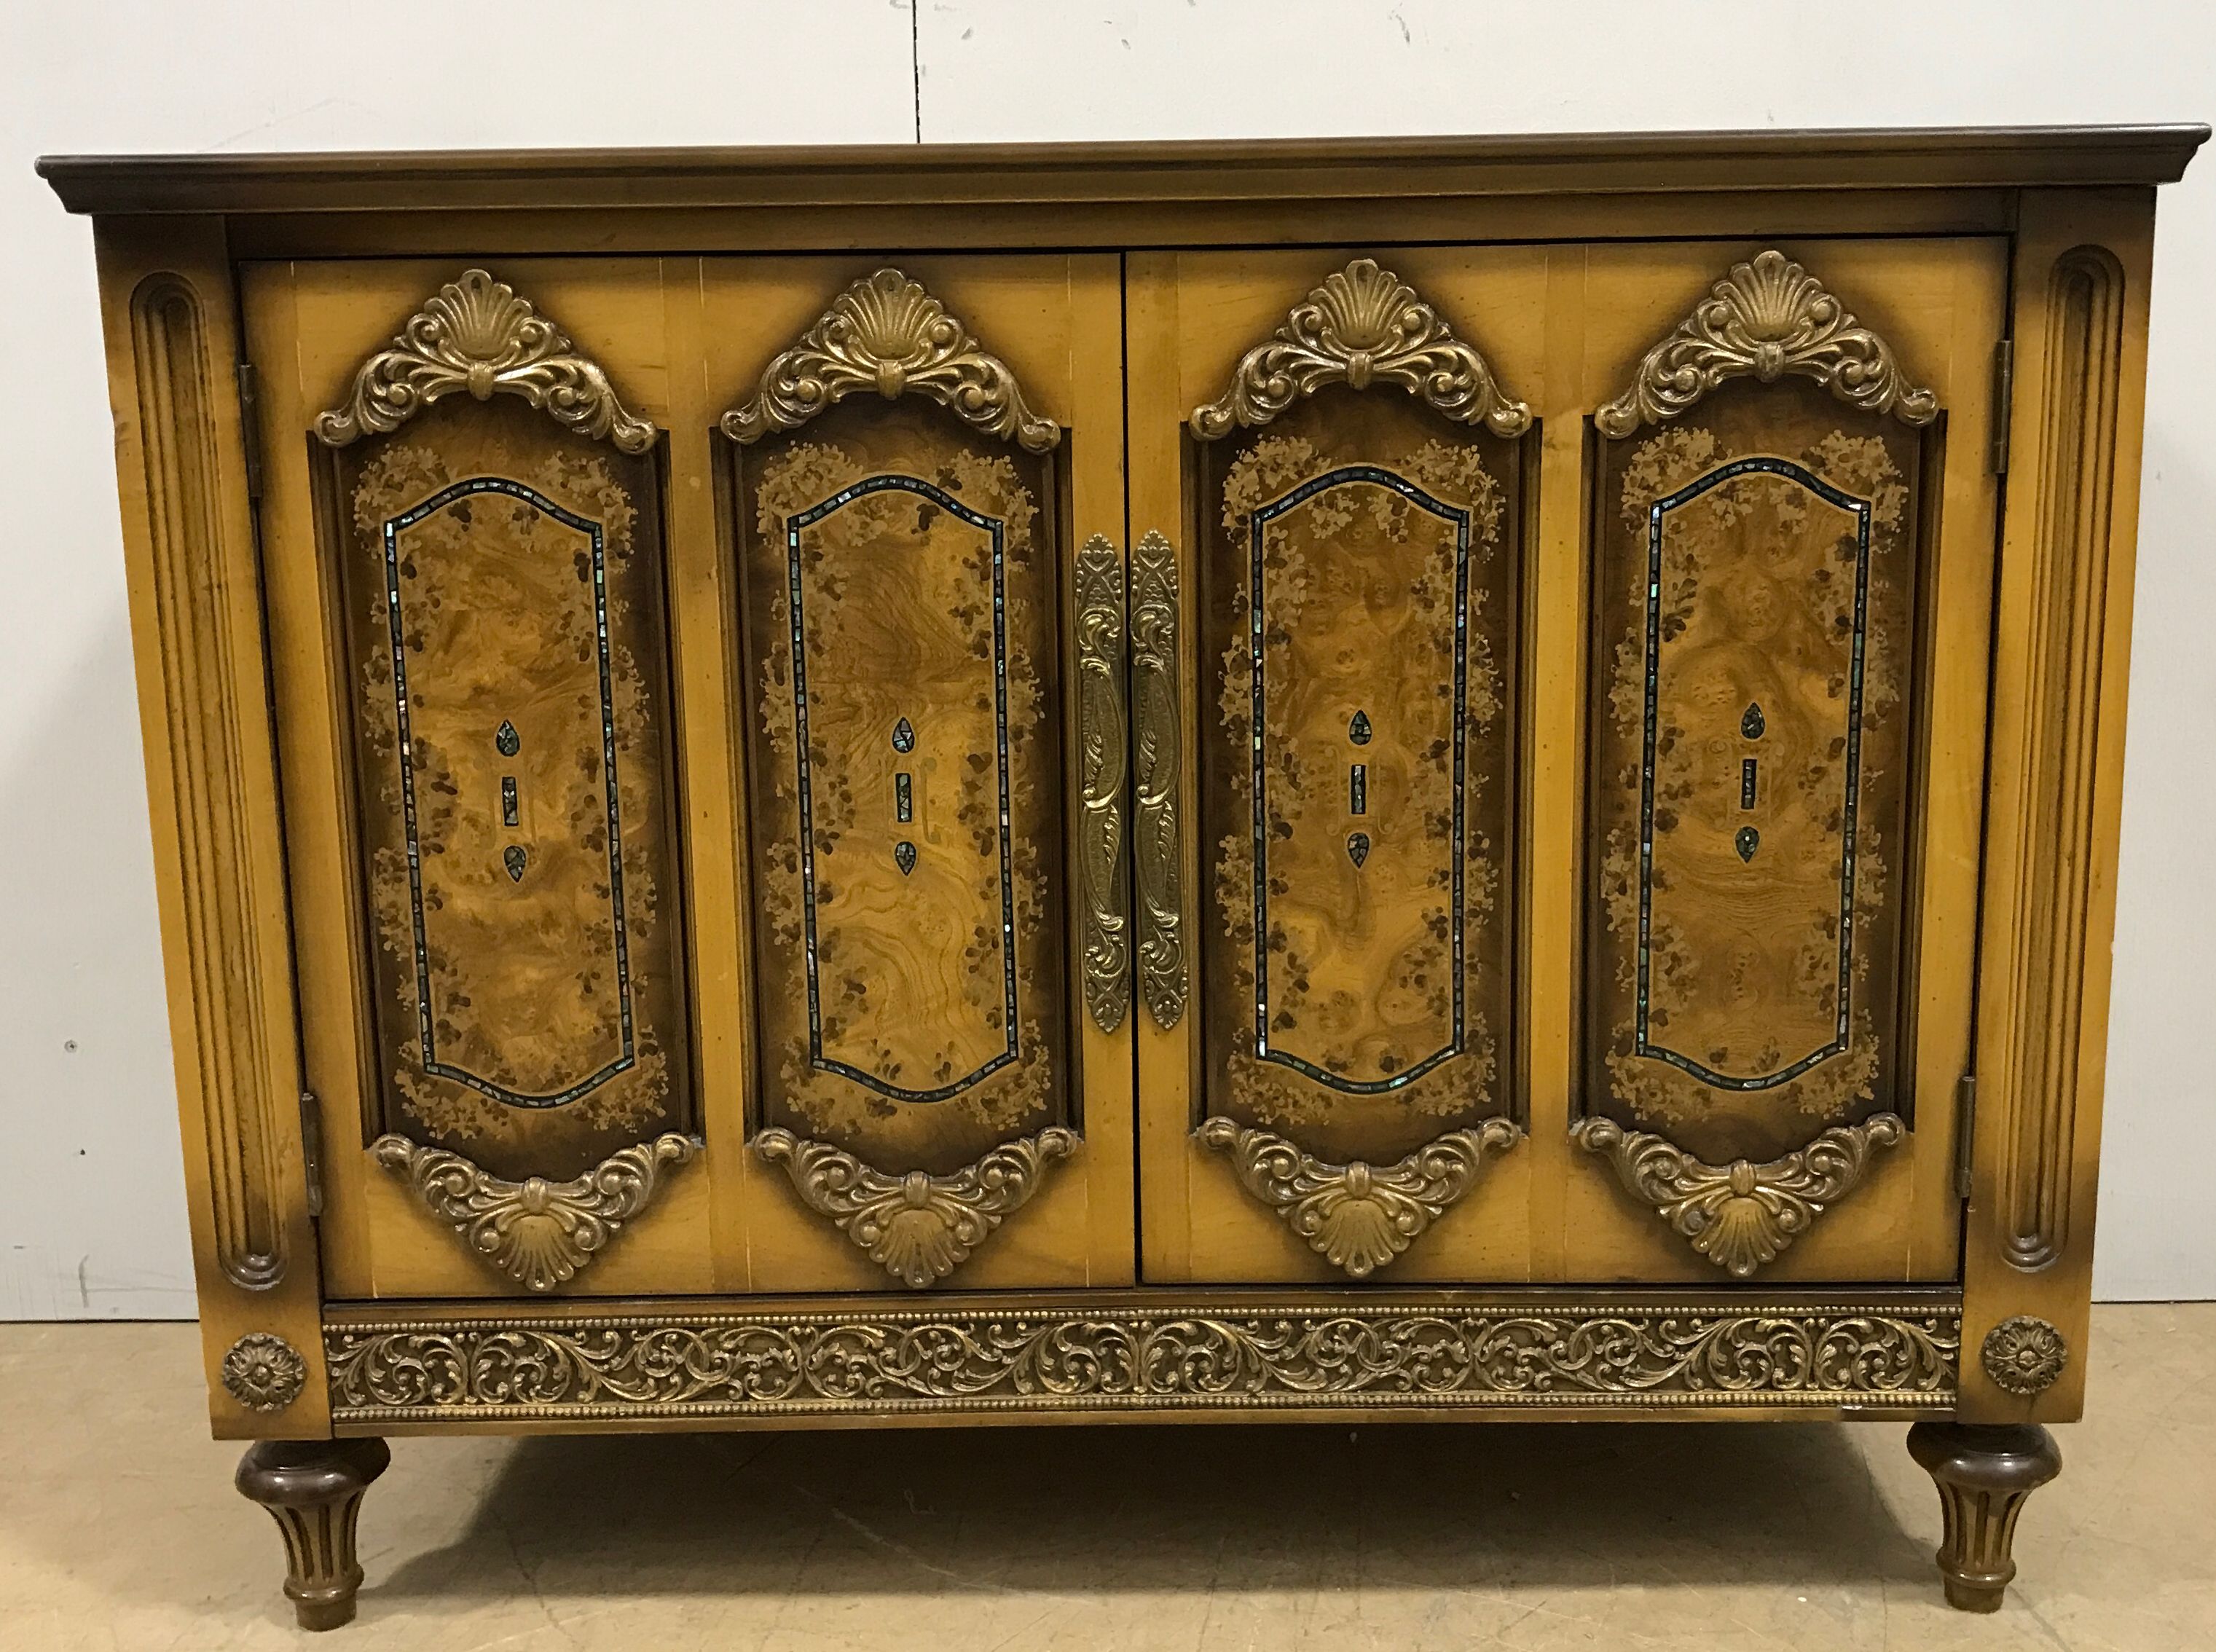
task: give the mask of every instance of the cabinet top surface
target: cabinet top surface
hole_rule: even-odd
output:
[[[37,164],[71,212],[102,214],[766,206],[835,206],[913,202],[1117,202],[1662,193],[1727,190],[2148,185],[2175,181],[2211,130],[2206,124],[1465,136],[1067,144],[942,144],[44,157]]]

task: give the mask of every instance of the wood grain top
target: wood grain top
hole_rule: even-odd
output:
[[[2185,125],[1503,135],[1071,144],[951,144],[46,157],[36,163],[71,212],[101,214],[768,206],[840,206],[910,202],[1127,202],[1653,193],[1725,190],[2149,185],[2176,181],[2211,128]]]

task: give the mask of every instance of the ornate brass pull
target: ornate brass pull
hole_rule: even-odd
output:
[[[1179,587],[1174,550],[1162,533],[1149,530],[1133,548],[1130,612],[1131,689],[1134,714],[1134,841],[1137,881],[1137,961],[1142,992],[1156,1023],[1166,1030],[1175,1026],[1186,1006],[1187,983],[1182,923],[1180,792],[1182,760],[1179,729]]]
[[[1128,764],[1128,737],[1125,720],[1123,592],[1119,556],[1111,541],[1096,533],[1082,545],[1076,558],[1074,583],[1079,722],[1079,846],[1084,924],[1082,973],[1088,1010],[1102,1032],[1114,1032],[1127,1014],[1130,990],[1128,912],[1123,838],[1123,794]]]

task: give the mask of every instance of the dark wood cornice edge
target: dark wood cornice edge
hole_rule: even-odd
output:
[[[36,163],[70,212],[101,214],[782,206],[858,206],[892,202],[1107,202],[1873,187],[1967,188],[2151,185],[2176,181],[2211,130],[2205,125],[1572,134],[1064,144],[966,144],[46,157]]]

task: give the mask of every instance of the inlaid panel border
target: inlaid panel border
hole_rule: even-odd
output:
[[[605,537],[602,524],[569,512],[524,483],[499,476],[477,476],[458,481],[383,524],[381,531],[410,909],[417,1023],[424,1072],[452,1080],[508,1105],[533,1109],[555,1108],[576,1100],[636,1065],[636,1043],[622,858],[622,839],[606,577]],[[437,1059],[422,875],[404,623],[399,572],[398,535],[459,500],[489,491],[514,497],[588,537],[590,548],[600,702],[599,714],[608,842],[609,900],[620,1033],[620,1055],[595,1072],[554,1093],[537,1096],[511,1090]]]
[[[1011,777],[1006,676],[1005,525],[1001,520],[974,510],[942,488],[914,476],[889,472],[866,477],[785,519],[801,866],[810,1063],[820,1070],[833,1072],[881,1096],[902,1102],[931,1102],[950,1100],[1017,1059],[1020,1053],[1016,957]],[[970,1072],[944,1085],[920,1090],[899,1087],[824,1053],[818,963],[816,892],[802,564],[802,532],[864,496],[889,490],[914,494],[989,537],[993,601],[994,726],[1005,1037],[1002,1050]]]
[[[1638,927],[1634,1054],[1659,1059],[1718,1088],[1750,1092],[1777,1088],[1848,1048],[1850,1039],[1856,831],[1870,562],[1871,502],[1834,488],[1801,465],[1777,458],[1757,455],[1718,466],[1650,506],[1645,631]],[[1650,930],[1653,889],[1653,859],[1662,623],[1660,594],[1666,517],[1671,513],[1744,474],[1768,474],[1787,478],[1856,518],[1856,581],[1846,719],[1840,887],[1837,1006],[1834,1039],[1774,1073],[1741,1079],[1720,1074],[1684,1053],[1652,1042],[1649,1036]]]
[[[1392,470],[1372,464],[1344,465],[1312,478],[1252,512],[1250,530],[1249,653],[1255,737],[1251,745],[1255,1050],[1258,1058],[1289,1067],[1310,1080],[1349,1095],[1382,1095],[1400,1089],[1464,1052],[1467,987],[1464,980],[1467,700],[1468,579],[1471,512],[1443,501]],[[1262,735],[1266,703],[1265,599],[1266,525],[1333,488],[1358,484],[1381,486],[1456,528],[1456,574],[1453,711],[1450,941],[1452,967],[1452,1009],[1448,1044],[1402,1071],[1379,1080],[1348,1079],[1273,1046],[1270,1039],[1268,864],[1267,743]]]
[[[1800,466],[1770,456],[1751,456],[1721,464],[1650,507],[1648,575],[1643,636],[1642,765],[1634,1053],[1662,1061],[1718,1088],[1751,1092],[1782,1084],[1844,1048],[1849,1035],[1856,817],[1872,518],[1868,503],[1832,488]],[[1662,525],[1667,511],[1740,474],[1764,471],[1789,477],[1857,518],[1856,576],[1844,818],[1838,1036],[1830,1045],[1774,1076],[1731,1080],[1648,1041],[1649,935]],[[1858,321],[1817,276],[1774,247],[1732,265],[1676,326],[1647,351],[1624,390],[1591,415],[1596,436],[1621,441],[1683,415],[1723,384],[1749,378],[1762,385],[1805,378],[1845,405],[1915,427],[1930,426],[1942,412],[1936,393],[1910,380],[1889,341]],[[1906,1121],[1889,1110],[1819,1132],[1796,1150],[1769,1161],[1708,1164],[1662,1135],[1629,1128],[1588,1108],[1570,1125],[1573,1142],[1611,1164],[1628,1194],[1652,1209],[1698,1253],[1742,1279],[1775,1261],[1831,1207],[1865,1181],[1874,1150],[1895,1145],[1908,1132]]]
[[[968,1303],[924,1309],[733,1312],[662,1308],[631,1313],[335,1314],[323,1328],[332,1416],[341,1431],[496,1424],[748,1419],[828,1421],[1011,1414],[1237,1414],[1392,1409],[1463,1411],[1627,1408],[1944,1413],[1955,1404],[1961,1351],[1959,1296],[1941,1293],[1725,1299],[1634,1293],[1581,1300],[1533,1294],[1404,1294],[1339,1304],[1143,1297],[1029,1306]]]

